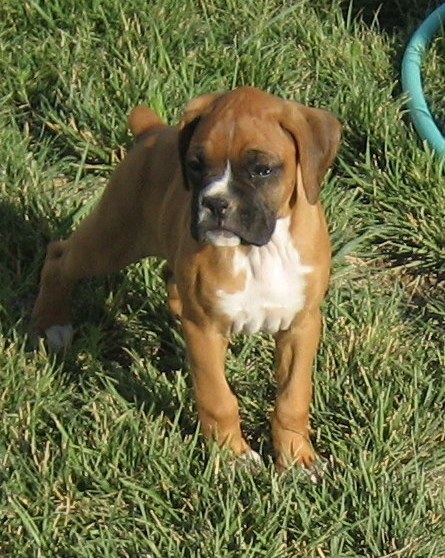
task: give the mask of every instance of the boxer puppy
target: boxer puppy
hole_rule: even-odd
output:
[[[278,392],[272,419],[273,442],[279,471],[297,463],[310,471],[317,460],[309,438],[309,414],[312,392],[311,371],[320,336],[320,305],[327,289],[331,255],[330,244],[324,213],[319,200],[320,185],[339,148],[341,125],[331,113],[283,100],[251,87],[243,87],[224,94],[208,94],[192,100],[178,126],[168,126],[148,107],[138,107],[130,114],[129,125],[136,139],[125,160],[118,165],[96,209],[67,239],[49,244],[41,279],[40,291],[32,314],[35,326],[54,350],[68,346],[72,335],[69,301],[72,288],[80,278],[115,272],[148,255],[166,259],[168,281],[167,288],[171,310],[180,318],[185,337],[200,423],[204,435],[231,449],[235,455],[257,459],[241,431],[237,400],[225,378],[225,357],[230,335],[238,333],[250,334],[263,331],[273,335],[276,342],[276,373]]]

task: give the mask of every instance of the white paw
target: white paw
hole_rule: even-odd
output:
[[[73,334],[73,328],[71,324],[64,325],[54,325],[49,328],[45,330],[45,333],[50,350],[57,352],[61,350],[67,349],[70,345],[72,340]]]
[[[253,471],[263,469],[265,465],[262,458],[259,453],[258,453],[253,450],[249,450],[243,454],[238,457],[239,460],[243,461],[246,466]]]
[[[329,464],[327,460],[323,459],[318,456],[316,460],[312,466],[307,468],[302,466],[302,471],[307,477],[311,483],[316,484],[320,483],[323,478],[328,470]]]

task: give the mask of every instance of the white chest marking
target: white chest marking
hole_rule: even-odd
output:
[[[289,231],[289,218],[277,220],[275,232],[267,245],[260,247],[254,247],[246,254],[239,250],[235,253],[233,261],[233,275],[243,274],[245,278],[245,284],[243,290],[233,293],[228,293],[223,290],[217,290],[221,312],[232,320],[231,333],[253,333],[261,331],[272,333],[288,329],[295,315],[303,308],[305,299],[305,276],[312,271],[312,267],[301,264],[300,256],[293,244]]]

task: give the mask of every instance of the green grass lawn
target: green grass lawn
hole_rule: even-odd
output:
[[[106,0],[2,0],[0,12],[0,557],[244,558],[445,557],[445,336],[445,166],[422,146],[409,123],[399,83],[399,65],[406,40],[434,3],[406,0],[385,3],[376,17],[377,1],[303,0]],[[82,283],[75,296],[75,343],[65,361],[54,359],[28,337],[28,321],[48,240],[65,236],[90,208],[130,141],[125,118],[133,105],[145,101],[171,122],[176,122],[187,100],[204,92],[229,89],[239,85],[254,85],[278,95],[332,110],[345,125],[341,153],[322,191],[335,251],[331,288],[324,307],[324,334],[315,369],[315,396],[312,412],[313,438],[317,451],[331,463],[323,482],[314,486],[296,471],[278,479],[272,467],[269,421],[274,398],[272,342],[268,337],[234,338],[227,363],[230,381],[240,398],[246,434],[268,465],[257,473],[233,467],[230,458],[207,446],[198,432],[182,337],[167,311],[159,261],[147,260],[116,276]],[[426,89],[440,125],[445,128],[445,39],[437,38],[425,60]]]

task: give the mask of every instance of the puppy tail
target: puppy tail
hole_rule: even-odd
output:
[[[131,112],[128,119],[128,124],[131,131],[135,138],[154,128],[164,127],[166,125],[153,110],[143,105],[138,105]]]

